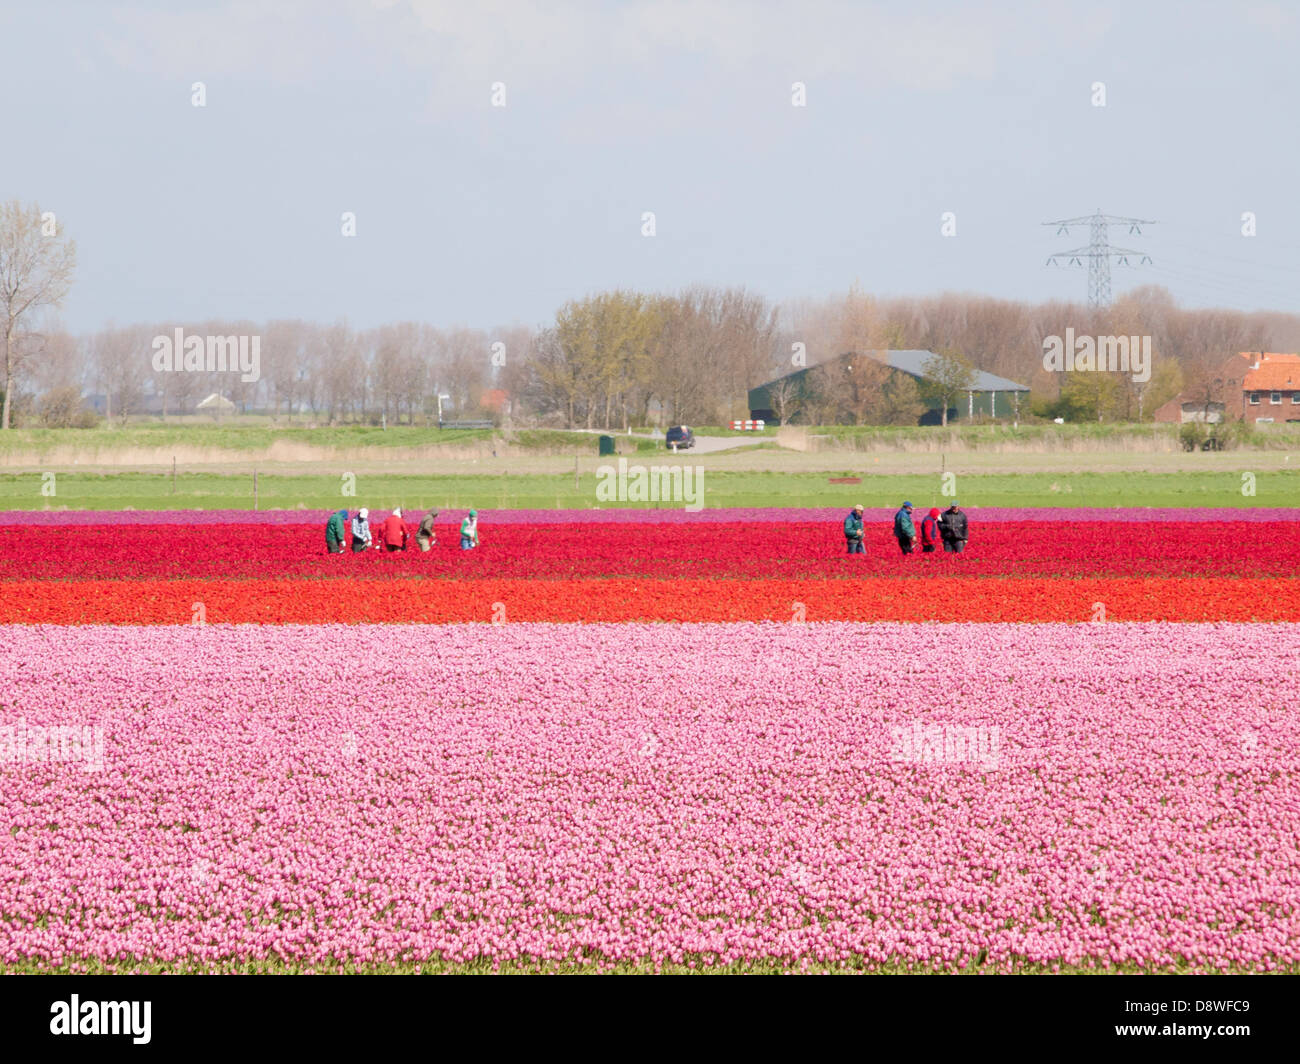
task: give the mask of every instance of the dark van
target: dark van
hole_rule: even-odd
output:
[[[668,429],[666,435],[666,443],[669,449],[687,449],[693,447],[695,443],[695,438],[688,426],[676,426]]]

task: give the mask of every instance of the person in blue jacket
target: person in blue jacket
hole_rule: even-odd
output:
[[[845,519],[843,525],[843,529],[847,545],[847,553],[852,554],[865,553],[864,545],[863,506],[860,504],[855,506]]]
[[[899,511],[895,514],[893,529],[894,534],[899,544],[902,554],[906,555],[912,553],[916,537],[916,532],[912,517],[913,506],[910,501],[905,501]]]

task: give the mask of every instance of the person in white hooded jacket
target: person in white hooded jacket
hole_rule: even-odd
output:
[[[368,510],[363,508],[358,511],[357,516],[352,519],[351,528],[351,546],[354,553],[364,552],[372,544],[372,536],[368,521]]]

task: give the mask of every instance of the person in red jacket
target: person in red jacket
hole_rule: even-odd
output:
[[[408,533],[400,508],[396,508],[384,522],[382,528],[382,539],[388,552],[407,549]]]
[[[940,534],[938,523],[941,511],[937,508],[932,508],[929,513],[921,522],[921,531],[922,553],[935,553],[940,541]]]

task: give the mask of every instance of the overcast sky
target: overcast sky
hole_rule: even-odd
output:
[[[1158,220],[1139,236],[1113,230],[1112,242],[1148,251],[1154,266],[1114,271],[1114,289],[1161,282],[1185,305],[1300,310],[1299,3],[867,3],[814,0],[775,4],[726,0],[519,3],[488,0],[228,0],[167,3],[45,1],[0,9],[0,83],[5,99],[0,194],[53,210],[79,245],[79,269],[62,321],[76,332],[137,321],[299,317],[365,327],[409,318],[446,326],[542,325],[564,300],[615,286],[667,292],[695,282],[746,286],[775,300],[840,293],[854,282],[878,295],[971,291],[1024,300],[1086,298],[1086,270],[1045,267],[1047,254],[1088,243],[1086,226],[1060,238],[1041,222],[1097,211]],[[355,212],[356,237],[341,235],[342,212]],[[940,235],[944,211],[956,214],[956,236]],[[1241,235],[1244,211],[1255,212],[1257,236]],[[792,83],[806,85],[806,107],[792,106]],[[207,105],[192,106],[193,83],[203,82]],[[505,84],[505,107],[493,107],[493,83]],[[655,213],[655,236],[642,235],[646,211]]]

